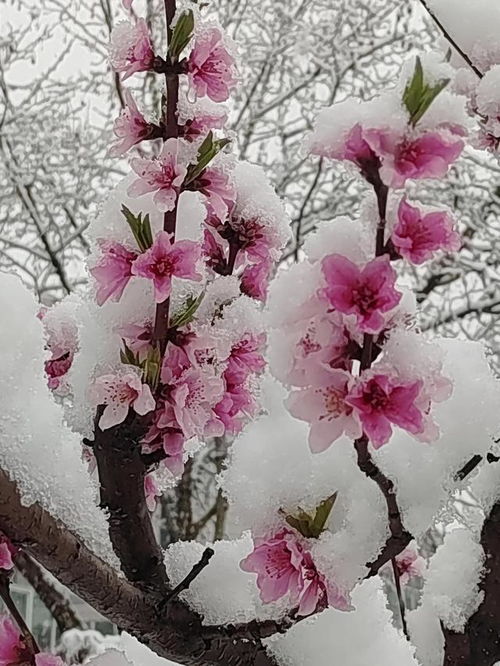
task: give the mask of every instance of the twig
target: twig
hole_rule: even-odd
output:
[[[18,626],[20,630],[27,648],[32,655],[39,653],[40,650],[35,639],[23,618],[17,608],[10,594],[10,582],[8,576],[4,571],[0,575],[0,596],[2,599],[4,604],[12,617]]]
[[[469,56],[468,56],[451,36],[444,26],[433,11],[429,7],[426,0],[420,0],[421,4],[436,24],[442,33],[445,38],[451,45],[461,56],[478,77],[481,78],[483,77],[483,73],[473,64]]]
[[[203,553],[201,558],[198,563],[194,565],[188,575],[175,587],[168,594],[165,598],[166,603],[175,598],[183,591],[187,590],[192,582],[208,564],[215,551],[208,546]]]
[[[401,586],[400,581],[400,575],[396,560],[394,557],[391,560],[396,591],[398,599],[400,613],[402,624],[403,631],[407,639],[410,640],[406,621],[405,612],[405,606],[402,594]]]

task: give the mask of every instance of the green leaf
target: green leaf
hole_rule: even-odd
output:
[[[134,365],[132,366],[140,367],[140,363],[138,358],[131,349],[127,346],[126,342],[122,338],[123,350],[120,350],[120,359],[123,364]]]
[[[195,297],[190,295],[186,300],[183,307],[170,321],[169,326],[171,328],[179,328],[186,325],[192,321],[196,312],[204,297],[205,292],[203,292]]]
[[[140,213],[136,216],[124,205],[122,203],[122,214],[124,215],[139,248],[142,252],[146,251],[153,243],[149,214],[147,214],[142,220],[142,213]]]
[[[188,10],[180,16],[173,30],[172,37],[169,46],[168,51],[171,61],[176,61],[191,39],[192,37],[194,26],[194,16],[192,11]]]
[[[306,538],[318,538],[324,530],[327,521],[337,498],[337,493],[334,493],[318,505],[313,516],[307,513],[299,507],[296,514],[285,515],[285,519],[288,524],[295,529]]]
[[[160,378],[161,362],[161,356],[159,348],[155,347],[149,349],[146,358],[142,364],[144,382],[150,386],[152,390],[155,390],[158,384]]]
[[[332,509],[335,503],[337,496],[337,492],[336,492],[322,502],[320,504],[317,508],[313,521],[313,529],[317,534],[318,537],[321,534],[325,527],[327,521],[330,515]]]
[[[431,86],[425,82],[421,59],[417,55],[413,75],[406,87],[403,96],[403,102],[407,109],[410,116],[410,122],[414,127],[429,108],[432,103],[440,93],[449,83],[449,79],[444,79]]]
[[[215,140],[211,130],[202,143],[198,151],[197,162],[195,165],[191,165],[185,180],[185,185],[187,185],[196,179],[214,158],[230,141],[229,139],[225,138]]]

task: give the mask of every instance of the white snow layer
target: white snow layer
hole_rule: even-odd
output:
[[[91,550],[110,563],[117,564],[109,539],[105,515],[96,505],[96,488],[92,483],[81,457],[80,439],[64,425],[62,409],[54,400],[48,387],[44,371],[45,352],[42,326],[36,315],[38,307],[32,296],[17,278],[0,272],[0,307],[2,318],[0,325],[0,401],[2,417],[0,424],[0,466],[16,482],[25,506],[37,502],[52,515],[65,523],[69,529],[79,536]]]

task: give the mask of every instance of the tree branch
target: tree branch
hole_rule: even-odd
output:
[[[125,579],[119,577],[116,571],[93,554],[63,525],[37,504],[28,507],[23,504],[15,483],[0,469],[0,529],[15,544],[22,547],[61,582],[108,619],[146,644],[160,656],[187,666],[276,666],[274,661],[266,652],[259,638],[253,635],[251,629],[254,623],[240,626],[240,633],[246,637],[229,636],[225,626],[204,627],[200,616],[176,598],[162,606],[157,596],[142,591]]]
[[[134,412],[130,412],[126,420],[114,428],[102,431],[97,424],[101,411],[97,412],[93,447],[99,475],[101,506],[109,512],[109,531],[113,547],[122,565],[122,569],[128,580],[147,590],[162,593],[166,591],[168,586],[167,576],[163,561],[163,554],[156,540],[145,498],[144,485],[145,467],[141,457],[139,440],[144,432],[143,420],[138,418]]]
[[[18,570],[34,589],[57,623],[58,628],[61,633],[73,628],[82,629],[82,625],[75,612],[66,598],[47,578],[39,565],[26,553],[22,550],[18,550],[13,557],[15,565]]]

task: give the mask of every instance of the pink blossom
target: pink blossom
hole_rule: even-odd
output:
[[[132,274],[152,280],[155,288],[155,299],[157,303],[163,302],[170,296],[172,279],[174,277],[199,281],[202,277],[196,270],[196,265],[201,255],[201,247],[193,241],[183,240],[172,243],[170,235],[164,231],[160,231],[157,235],[153,244],[147,251],[138,256],[132,267]]]
[[[415,576],[423,576],[426,566],[425,560],[418,552],[414,545],[410,545],[398,555],[395,558],[398,571],[400,576],[400,580],[402,584],[406,584],[409,580]]]
[[[143,384],[139,376],[134,371],[103,375],[97,378],[89,388],[89,397],[94,405],[106,405],[100,418],[99,427],[103,430],[110,428],[126,420],[130,406],[138,415],[144,415],[155,408],[155,401],[147,384]]]
[[[162,400],[157,406],[154,416],[154,422],[141,442],[143,453],[150,453],[160,448],[162,448],[167,457],[161,462],[169,469],[173,476],[180,476],[183,470],[184,465],[183,460],[183,451],[185,439],[176,420],[173,408],[171,404]]]
[[[152,69],[155,57],[150,39],[149,33],[145,19],[139,18],[134,25],[131,21],[123,21],[118,23],[113,30],[111,35],[110,52],[110,61],[114,70],[118,72],[124,72],[123,81],[135,73]]]
[[[139,354],[146,351],[150,348],[153,331],[153,325],[151,321],[148,321],[143,324],[127,324],[116,329],[116,332],[125,340],[127,345],[134,353]]]
[[[125,10],[130,11],[134,0],[122,0],[122,4]]]
[[[364,432],[375,448],[379,448],[390,440],[392,433],[391,422],[413,434],[421,434],[425,427],[424,416],[421,410],[417,407],[416,402],[423,385],[421,381],[403,383],[386,375],[366,372],[361,375],[359,382],[350,391],[346,398],[346,402],[352,406],[360,417]]]
[[[151,136],[151,124],[147,122],[142,114],[139,110],[132,95],[128,89],[124,94],[126,104],[119,116],[115,121],[113,129],[114,133],[118,139],[109,151],[110,156],[116,157],[124,154],[134,145]]]
[[[268,260],[245,267],[241,276],[240,286],[242,293],[252,298],[262,301],[266,300],[269,281],[272,269],[272,262]]]
[[[35,666],[65,666],[65,662],[58,656],[48,653],[43,652],[35,654]]]
[[[311,378],[317,371],[318,366],[334,368],[346,368],[346,350],[349,339],[340,314],[335,312],[326,317],[322,315],[311,318],[304,327],[301,321],[300,335],[294,332],[292,346],[291,363],[286,376],[286,381],[297,386],[305,386],[314,382]]]
[[[6,613],[0,616],[0,666],[12,666],[16,664],[26,664],[30,662],[32,655],[30,651],[27,647],[16,624]]]
[[[70,352],[66,352],[62,357],[45,361],[44,366],[45,371],[48,378],[48,385],[50,389],[55,390],[60,388],[61,384],[61,379],[66,375],[72,364],[74,356],[74,354]]]
[[[454,230],[454,222],[449,214],[445,212],[432,212],[424,214],[416,207],[411,206],[404,197],[399,204],[398,215],[398,221],[391,235],[392,242],[399,254],[415,264],[420,264],[431,258],[434,252],[438,250],[457,251],[461,245],[460,235]]]
[[[381,161],[380,175],[384,183],[389,187],[400,188],[404,186],[407,179],[442,178],[447,172],[449,167],[460,155],[464,146],[464,141],[448,138],[438,132],[429,132],[416,137],[402,136],[387,131],[375,130],[364,130],[364,137]]]
[[[260,373],[265,368],[266,362],[261,352],[266,341],[266,337],[265,333],[258,335],[248,333],[233,345],[228,360],[228,366],[224,374],[227,381],[233,384],[242,384],[250,374]]]
[[[78,347],[78,334],[76,325],[72,320],[65,318],[60,318],[58,314],[52,315],[48,309],[41,317],[47,341],[47,347],[51,355],[49,360],[45,361],[44,366],[48,381],[49,388],[61,395],[65,395],[68,391],[68,387],[64,379],[73,362],[74,355]]]
[[[191,367],[180,376],[171,392],[171,400],[176,418],[186,439],[196,436],[221,436],[224,431],[223,425],[217,417],[214,408],[221,398],[224,390],[222,379],[218,377],[200,371]]]
[[[245,571],[257,574],[257,583],[262,603],[272,603],[288,594],[291,608],[298,606],[297,614],[303,616],[311,615],[320,607],[331,605],[345,610],[349,607],[348,600],[335,585],[329,586],[324,577],[317,569],[305,542],[286,528],[266,539],[254,539],[254,550],[239,565]],[[329,595],[330,588],[333,593],[331,599]]]
[[[7,570],[11,570],[14,566],[12,555],[14,548],[8,539],[4,536],[0,536],[0,569]]]
[[[220,235],[236,245],[242,253],[243,251],[251,263],[257,263],[269,260],[270,249],[274,248],[279,245],[272,225],[265,222],[258,217],[251,217],[233,216],[224,229],[219,229]]]
[[[123,245],[114,241],[100,240],[99,243],[102,254],[96,264],[90,268],[90,272],[98,284],[96,295],[96,302],[101,306],[109,299],[115,302],[119,301],[132,275],[132,264],[139,254],[128,249]]]
[[[362,430],[358,418],[351,405],[346,401],[352,380],[351,375],[343,370],[333,370],[329,371],[317,366],[315,378],[311,377],[312,386],[299,390],[291,392],[287,401],[287,406],[292,416],[310,423],[309,440],[309,445],[312,452],[317,453],[324,451],[345,432],[350,438],[355,439],[361,436]]]
[[[357,122],[349,131],[346,136],[344,141],[338,146],[333,146],[327,142],[317,143],[312,146],[312,151],[314,154],[333,159],[350,161],[357,165],[362,170],[371,170],[378,167],[379,164],[377,156],[373,151],[367,141],[364,139],[362,126]]]
[[[202,246],[202,250],[205,257],[207,265],[219,274],[224,274],[227,264],[225,257],[224,249],[220,243],[215,238],[212,232],[208,229],[204,229],[204,238]]]
[[[391,310],[398,304],[402,294],[394,289],[396,274],[391,265],[387,255],[376,258],[365,265],[362,269],[342,255],[333,254],[324,258],[322,262],[322,270],[328,286],[319,292],[324,295],[333,307],[343,314],[355,314],[359,328],[364,332],[371,333],[379,332],[384,327],[384,318],[381,314]]]
[[[201,176],[196,180],[195,185],[196,189],[205,195],[207,208],[209,209],[209,213],[213,213],[220,221],[225,221],[229,211],[234,205],[236,194],[234,186],[227,173],[217,168],[209,168],[204,170]]]
[[[153,474],[145,474],[144,481],[144,489],[146,500],[146,504],[150,512],[154,512],[156,506],[157,500],[156,498],[161,496],[161,492],[158,487]]]
[[[196,39],[191,53],[188,59],[188,67],[189,79],[199,97],[207,96],[215,102],[223,102],[228,99],[231,88],[236,84],[234,58],[230,55],[224,44],[221,31],[217,27],[212,27],[199,35]]]
[[[221,377],[196,367],[192,367],[186,354],[182,352],[184,357],[179,357],[182,365],[176,368],[175,357],[169,354],[165,357],[161,374],[162,382],[168,387],[169,393],[168,401],[172,405],[174,418],[186,439],[196,436],[221,436],[225,428],[218,418],[214,410],[215,405],[221,400],[224,392],[224,385]]]
[[[134,197],[143,195],[150,192],[155,192],[153,199],[160,211],[166,212],[174,209],[178,194],[186,176],[187,168],[178,162],[178,139],[170,138],[164,144],[158,157],[150,159],[142,158],[133,158],[130,163],[132,168],[139,177],[128,187],[128,195]]]
[[[210,130],[223,128],[227,120],[227,113],[224,108],[218,108],[211,112],[206,112],[201,110],[197,112],[194,118],[187,119],[182,127],[182,136],[189,141],[197,138],[201,135],[207,135]]]
[[[241,431],[246,420],[255,415],[257,408],[257,403],[250,389],[245,384],[231,384],[226,381],[226,388],[222,400],[215,406],[214,411],[217,416],[224,426],[226,432],[235,435]]]

